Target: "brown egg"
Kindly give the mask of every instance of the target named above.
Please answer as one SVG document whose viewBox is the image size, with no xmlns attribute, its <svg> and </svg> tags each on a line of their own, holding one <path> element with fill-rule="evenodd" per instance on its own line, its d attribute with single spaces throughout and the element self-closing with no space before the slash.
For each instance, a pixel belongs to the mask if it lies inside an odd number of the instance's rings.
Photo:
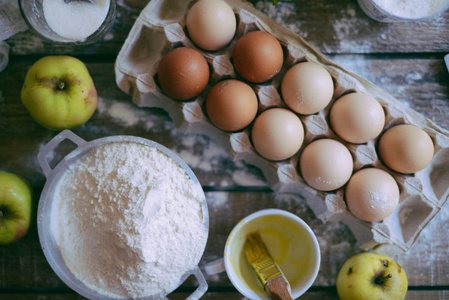
<svg viewBox="0 0 449 300">
<path fill-rule="evenodd" d="M 307 115 L 317 113 L 328 105 L 332 98 L 334 90 L 334 85 L 332 77 L 324 67 L 312 62 L 303 62 L 295 65 L 286 72 L 282 80 L 281 87 L 282 96 L 284 101 L 290 109 L 300 114 Z"/>
<path fill-rule="evenodd" d="M 209 80 L 209 67 L 207 62 L 200 52 L 194 49 L 186 47 L 179 47 L 171 50 L 163 57 L 159 65 L 157 74 L 160 86 L 167 95 L 177 100 L 188 100 L 198 96 L 205 88 Z"/>
<path fill-rule="evenodd" d="M 385 132 L 384 132 L 379 140 L 378 149 L 380 158 L 388 167 L 397 172 L 407 174 L 414 173 L 423 169 L 429 164 L 433 157 L 434 153 L 434 147 L 433 142 L 429 135 L 422 129 L 413 125 L 403 124 L 392 127 Z"/>
<path fill-rule="evenodd" d="M 258 108 L 258 102 L 257 97 L 253 89 L 247 84 L 241 81 L 233 79 L 229 79 L 220 82 L 213 86 L 208 95 L 206 101 L 206 108 L 207 114 L 212 123 L 223 130 L 230 131 L 235 131 L 240 130 L 248 126 L 255 118 Z"/>
<path fill-rule="evenodd" d="M 353 160 L 351 154 L 346 146 L 335 140 L 326 138 L 322 139 L 316 140 L 306 146 L 301 155 L 299 163 L 299 167 L 303 178 L 311 187 L 321 191 L 330 191 L 335 190 L 343 186 L 348 181 L 351 176 L 353 168 Z"/>
<path fill-rule="evenodd" d="M 368 222 L 381 221 L 394 212 L 398 204 L 400 194 L 398 186 L 394 178 L 388 172 L 375 168 L 366 168 L 355 173 L 351 178 L 346 186 L 345 193 L 346 202 L 351 213 L 360 219 Z"/>
<path fill-rule="evenodd" d="M 304 128 L 299 117 L 289 110 L 282 108 L 272 108 L 263 112 L 256 118 L 251 131 L 251 137 L 253 145 L 257 152 L 262 156 L 270 160 L 277 161 L 288 159 L 296 153 L 300 148 L 304 139 Z"/>
<path fill-rule="evenodd" d="M 261 31 L 254 31 L 243 35 L 237 42 L 232 53 L 233 62 L 236 72 L 245 79 L 251 82 L 260 83 L 270 80 L 279 73 L 283 63 L 283 50 L 278 40 L 269 33 Z"/>
<path fill-rule="evenodd" d="M 385 114 L 381 105 L 375 98 L 367 94 L 357 92 L 344 95 L 335 101 L 330 110 L 329 117 L 332 128 L 336 134 L 347 142 L 359 144 L 361 143 L 365 143 L 377 137 L 382 132 L 385 122 Z"/>
</svg>

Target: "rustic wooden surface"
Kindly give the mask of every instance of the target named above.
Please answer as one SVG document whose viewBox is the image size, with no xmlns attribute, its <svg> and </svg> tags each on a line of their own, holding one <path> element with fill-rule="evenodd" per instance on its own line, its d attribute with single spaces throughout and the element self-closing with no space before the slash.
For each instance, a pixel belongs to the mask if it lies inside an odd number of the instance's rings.
<svg viewBox="0 0 449 300">
<path fill-rule="evenodd" d="M 40 57 L 52 54 L 66 54 L 76 56 L 85 62 L 95 82 L 100 99 L 97 111 L 89 122 L 73 131 L 86 140 L 112 135 L 127 134 L 149 138 L 165 145 L 181 155 L 193 169 L 206 191 L 210 217 L 210 236 L 200 267 L 206 263 L 221 257 L 227 236 L 238 221 L 247 215 L 262 208 L 275 207 L 291 211 L 305 220 L 316 233 L 321 247 L 322 261 L 320 272 L 313 286 L 301 299 L 336 299 L 335 282 L 339 268 L 348 257 L 361 251 L 355 246 L 355 238 L 345 225 L 338 223 L 324 223 L 316 219 L 303 200 L 298 195 L 277 195 L 270 190 L 260 170 L 243 162 L 235 161 L 211 139 L 203 135 L 186 134 L 175 128 L 167 113 L 159 109 L 139 108 L 131 103 L 131 98 L 116 87 L 113 68 L 115 59 L 135 20 L 148 1 L 142 0 L 118 0 L 116 22 L 104 41 L 85 47 L 55 46 L 43 41 L 30 32 L 20 33 L 6 41 L 11 45 L 10 62 L 6 70 L 0 73 L 0 169 L 20 174 L 33 185 L 36 203 L 45 181 L 35 155 L 57 132 L 42 128 L 33 121 L 20 101 L 20 91 L 27 69 Z M 449 52 L 449 10 L 428 21 L 392 24 L 378 23 L 368 18 L 359 8 L 355 0 L 335 0 L 297 1 L 281 3 L 274 7 L 267 1 L 252 0 L 256 7 L 280 23 L 297 33 L 330 58 L 388 91 L 395 97 L 435 122 L 443 128 L 449 130 L 449 76 L 442 57 Z M 39 244 L 35 225 L 26 237 L 17 243 L 0 247 L 0 299 L 83 299 L 59 280 L 46 261 Z M 392 255 L 406 270 L 410 286 L 407 299 L 449 299 L 449 225 L 447 204 L 425 230 L 413 248 L 408 253 Z M 242 299 L 225 274 L 206 276 L 210 289 L 203 299 Z M 189 279 L 170 299 L 185 299 L 196 283 Z"/>
</svg>

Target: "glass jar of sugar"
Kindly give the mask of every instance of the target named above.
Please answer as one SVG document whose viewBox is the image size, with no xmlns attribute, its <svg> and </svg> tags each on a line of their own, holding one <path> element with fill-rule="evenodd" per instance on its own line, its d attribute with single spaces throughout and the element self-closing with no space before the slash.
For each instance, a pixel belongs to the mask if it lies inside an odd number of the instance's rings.
<svg viewBox="0 0 449 300">
<path fill-rule="evenodd" d="M 51 42 L 65 44 L 89 44 L 97 42 L 104 37 L 114 22 L 116 13 L 116 0 L 73 0 L 69 1 L 65 0 L 19 0 L 20 9 L 25 21 L 34 32 L 44 39 Z"/>
<path fill-rule="evenodd" d="M 425 0 L 427 1 L 419 0 L 357 0 L 361 8 L 368 16 L 377 21 L 387 23 L 396 22 L 417 21 L 432 18 L 438 15 L 449 8 L 449 0 Z"/>
</svg>

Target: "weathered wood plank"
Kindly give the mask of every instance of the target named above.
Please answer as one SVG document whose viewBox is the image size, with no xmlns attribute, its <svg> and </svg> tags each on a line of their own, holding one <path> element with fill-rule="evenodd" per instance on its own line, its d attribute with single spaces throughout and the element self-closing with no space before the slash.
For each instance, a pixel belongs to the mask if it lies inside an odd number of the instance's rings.
<svg viewBox="0 0 449 300">
<path fill-rule="evenodd" d="M 441 300 L 446 299 L 449 295 L 449 291 L 416 291 L 408 291 L 405 300 L 420 300 L 424 299 L 433 300 Z M 309 291 L 300 297 L 301 300 L 314 300 L 318 299 L 325 300 L 335 300 L 339 299 L 335 289 L 322 291 L 318 289 L 317 290 Z M 201 299 L 226 299 L 240 300 L 248 299 L 243 297 L 243 296 L 236 292 L 228 292 L 226 293 L 208 293 Z M 189 294 L 175 294 L 169 296 L 169 299 L 178 300 L 185 299 Z"/>
<path fill-rule="evenodd" d="M 57 132 L 42 128 L 33 121 L 20 101 L 20 90 L 27 70 L 35 59 L 49 54 L 68 54 L 85 58 L 100 96 L 98 109 L 89 123 L 72 131 L 87 140 L 111 135 L 126 134 L 140 136 L 160 142 L 178 153 L 192 168 L 206 190 L 210 219 L 210 236 L 200 267 L 222 256 L 227 236 L 240 219 L 260 209 L 275 207 L 290 211 L 301 217 L 312 227 L 318 238 L 322 255 L 321 269 L 313 287 L 300 299 L 336 299 L 335 281 L 340 267 L 349 256 L 359 252 L 353 235 L 345 225 L 338 223 L 323 223 L 314 216 L 301 197 L 297 195 L 281 195 L 272 193 L 259 169 L 239 161 L 235 162 L 213 139 L 200 135 L 186 134 L 175 127 L 166 112 L 159 109 L 139 108 L 131 103 L 131 98 L 115 86 L 113 62 L 136 19 L 148 0 L 118 0 L 118 15 L 113 28 L 102 42 L 84 47 L 72 47 L 48 44 L 29 32 L 20 33 L 7 41 L 11 46 L 11 63 L 0 76 L 0 169 L 15 172 L 25 177 L 32 185 L 36 193 L 36 203 L 45 180 L 36 158 L 38 152 Z M 256 7 L 301 36 L 333 60 L 385 89 L 402 102 L 420 112 L 445 129 L 449 129 L 449 75 L 443 63 L 443 54 L 449 51 L 449 10 L 431 20 L 419 22 L 388 24 L 378 23 L 368 18 L 360 9 L 355 0 L 327 0 L 282 2 L 273 8 L 269 0 L 250 0 Z M 67 287 L 56 275 L 47 262 L 40 247 L 35 225 L 24 239 L 14 244 L 0 246 L 0 299 L 84 299 Z M 447 258 L 449 246 L 449 211 L 445 207 L 424 231 L 412 250 L 405 254 L 392 255 L 406 270 L 411 288 L 406 299 L 449 299 L 449 262 Z M 210 289 L 203 299 L 244 299 L 233 287 L 226 274 L 206 276 Z M 190 279 L 169 299 L 185 299 L 196 283 Z M 57 162 L 68 149 L 60 146 L 50 159 Z"/>
<path fill-rule="evenodd" d="M 384 89 L 401 102 L 417 111 L 447 130 L 449 129 L 449 125 L 447 116 L 449 113 L 449 72 L 445 64 L 442 56 L 426 58 L 415 58 L 417 57 L 390 55 L 385 57 L 376 55 L 331 55 L 330 58 L 340 65 L 369 80 L 378 86 Z"/>
<path fill-rule="evenodd" d="M 255 7 L 268 15 L 282 25 L 290 29 L 304 38 L 323 53 L 416 53 L 449 52 L 449 10 L 439 16 L 426 21 L 388 24 L 377 22 L 371 19 L 362 12 L 355 0 L 286 1 L 273 6 L 269 0 L 251 0 Z M 8 43 L 12 46 L 11 53 L 15 55 L 42 54 L 86 54 L 117 55 L 122 45 L 141 10 L 147 2 L 143 0 L 119 0 L 117 6 L 117 18 L 113 27 L 103 41 L 89 46 L 74 46 L 55 45 L 45 42 L 29 31 L 19 34 L 9 39 Z"/>
<path fill-rule="evenodd" d="M 52 292 L 50 293 L 39 292 L 31 294 L 25 293 L 12 293 L 0 294 L 0 299 L 17 300 L 80 300 L 85 298 L 73 293 L 56 293 Z M 429 300 L 443 300 L 449 298 L 449 291 L 445 290 L 427 291 L 429 290 L 410 290 L 407 294 L 405 300 L 420 300 L 424 299 Z M 326 290 L 322 291 L 318 289 L 318 290 L 309 291 L 302 295 L 300 299 L 309 300 L 314 300 L 318 299 L 325 300 L 337 300 L 338 296 L 335 290 Z M 218 292 L 208 292 L 200 299 L 209 300 L 207 299 L 220 300 L 242 300 L 246 299 L 239 292 L 230 290 L 232 291 Z M 167 297 L 171 300 L 184 300 L 191 294 L 186 292 L 172 293 Z"/>
<path fill-rule="evenodd" d="M 175 128 L 167 113 L 159 109 L 139 108 L 131 102 L 131 97 L 125 94 L 116 86 L 113 74 L 113 63 L 88 63 L 87 65 L 92 75 L 100 97 L 98 109 L 88 124 L 72 130 L 84 139 L 89 140 L 109 135 L 127 134 L 141 136 L 160 142 L 181 155 L 191 166 L 204 186 L 258 186 L 266 184 L 260 170 L 240 162 L 233 162 L 225 151 L 212 141 L 204 136 L 194 135 L 185 135 L 182 131 Z M 360 55 L 339 55 L 330 57 L 340 64 L 368 79 L 389 92 L 394 96 L 446 129 L 449 129 L 449 120 L 447 116 L 449 112 L 449 76 L 442 59 L 383 58 Z M 20 90 L 30 63 L 13 62 L 0 75 L 0 126 L 5 129 L 0 132 L 0 141 L 3 145 L 0 149 L 0 160 L 4 169 L 16 170 L 27 178 L 35 187 L 42 187 L 45 179 L 41 173 L 36 159 L 37 151 L 58 132 L 42 128 L 33 121 L 20 101 Z"/>
<path fill-rule="evenodd" d="M 356 253 L 360 252 L 356 245 L 355 238 L 344 224 L 332 222 L 324 223 L 316 218 L 307 206 L 304 199 L 297 195 L 283 194 L 277 194 L 270 192 L 206 192 L 209 210 L 210 224 L 210 234 L 204 255 L 200 263 L 202 269 L 206 263 L 216 260 L 222 256 L 226 240 L 233 227 L 247 215 L 264 208 L 278 208 L 289 211 L 299 216 L 312 228 L 316 235 L 320 245 L 322 260 L 320 271 L 314 285 L 316 287 L 324 286 L 329 287 L 334 286 L 339 269 L 347 258 Z M 0 289 L 18 289 L 22 288 L 31 289 L 60 289 L 65 287 L 47 263 L 39 244 L 37 233 L 35 227 L 24 239 L 16 243 L 0 247 Z M 409 253 L 392 255 L 405 269 L 408 277 L 410 286 L 446 286 L 449 266 L 447 254 L 449 235 L 449 224 L 446 222 L 449 212 L 443 210 L 424 231 L 417 243 Z M 232 286 L 225 273 L 205 277 L 211 287 L 228 287 Z M 196 285 L 194 281 L 189 281 L 186 286 Z"/>
<path fill-rule="evenodd" d="M 335 271 L 327 270 L 335 267 L 336 261 L 344 259 L 344 253 L 338 254 L 332 258 L 324 258 L 332 253 L 336 249 L 352 252 L 357 252 L 353 237 L 345 226 L 338 224 L 324 224 L 315 218 L 305 204 L 304 200 L 297 196 L 291 195 L 276 195 L 270 192 L 206 192 L 207 202 L 208 200 L 210 223 L 210 234 L 205 253 L 201 262 L 200 266 L 217 259 L 222 255 L 226 240 L 233 227 L 245 216 L 260 209 L 274 207 L 288 210 L 296 214 L 312 226 L 316 232 L 326 232 L 326 236 L 318 237 L 323 245 L 323 260 L 333 264 L 323 263 L 324 271 L 317 283 L 327 285 L 332 282 Z M 39 243 L 36 227 L 33 227 L 27 236 L 18 242 L 0 247 L 0 289 L 10 288 L 15 289 L 19 288 L 38 289 L 64 288 L 65 286 L 58 278 L 47 263 Z M 231 286 L 225 274 L 211 276 L 206 276 L 208 281 L 215 286 Z M 340 244 L 338 248 L 333 247 L 327 248 L 328 243 L 332 245 Z"/>
<path fill-rule="evenodd" d="M 212 140 L 204 136 L 186 135 L 180 130 L 176 129 L 167 114 L 163 110 L 138 108 L 131 103 L 131 99 L 117 88 L 113 79 L 113 63 L 87 63 L 100 95 L 100 106 L 91 120 L 84 126 L 74 129 L 75 133 L 88 140 L 115 134 L 130 134 L 146 137 L 162 143 L 176 151 L 190 164 L 205 187 L 223 189 L 224 192 L 207 192 L 210 216 L 210 237 L 201 265 L 221 257 L 227 236 L 238 221 L 250 213 L 263 208 L 276 207 L 291 211 L 305 219 L 317 233 L 322 252 L 322 267 L 314 287 L 333 287 L 339 269 L 346 258 L 358 252 L 353 235 L 344 225 L 337 223 L 324 224 L 315 218 L 302 199 L 294 195 L 276 195 L 268 191 L 253 191 L 252 186 L 267 186 L 259 169 L 234 161 Z M 399 99 L 407 103 L 444 127 L 449 128 L 447 116 L 449 103 L 448 76 L 441 59 L 390 58 L 384 59 L 377 56 L 339 55 L 331 58 L 388 90 Z M 34 123 L 20 102 L 20 89 L 30 62 L 21 63 L 19 58 L 0 74 L 0 145 L 0 168 L 19 173 L 31 182 L 38 196 L 45 180 L 36 161 L 36 154 L 57 132 L 45 129 Z M 16 244 L 0 247 L 0 289 L 47 289 L 55 291 L 66 288 L 53 272 L 44 258 L 35 228 L 26 238 Z M 445 221 L 449 217 L 444 209 L 425 231 L 409 254 L 394 256 L 406 269 L 411 286 L 447 286 L 449 264 L 447 257 L 449 224 Z M 206 276 L 210 286 L 232 288 L 231 283 L 224 273 L 217 276 Z M 447 294 L 439 292 L 435 294 L 420 294 L 431 299 L 444 299 Z M 239 192 L 227 192 L 238 186 L 249 188 Z M 49 293 L 48 299 L 56 295 Z M 28 297 L 35 296 L 33 291 Z"/>
<path fill-rule="evenodd" d="M 251 1 L 257 8 L 281 24 L 304 38 L 323 53 L 408 53 L 449 52 L 449 42 L 447 38 L 449 31 L 448 23 L 449 10 L 437 17 L 425 21 L 401 23 L 381 23 L 373 20 L 363 13 L 356 1 L 350 0 L 301 1 L 282 2 L 273 7 L 268 1 L 258 0 L 260 1 Z"/>
</svg>

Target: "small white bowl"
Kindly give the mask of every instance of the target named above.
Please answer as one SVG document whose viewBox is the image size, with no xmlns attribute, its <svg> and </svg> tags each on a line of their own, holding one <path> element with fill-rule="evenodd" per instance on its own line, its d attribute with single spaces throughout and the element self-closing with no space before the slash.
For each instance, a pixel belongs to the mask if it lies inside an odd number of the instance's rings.
<svg viewBox="0 0 449 300">
<path fill-rule="evenodd" d="M 235 288 L 246 297 L 253 300 L 266 300 L 270 299 L 260 283 L 251 267 L 247 261 L 243 248 L 247 234 L 258 230 L 268 249 L 291 285 L 292 297 L 296 299 L 302 295 L 311 287 L 319 272 L 321 258 L 319 245 L 316 236 L 308 225 L 296 215 L 280 209 L 265 209 L 247 216 L 237 224 L 231 232 L 227 240 L 224 251 L 224 258 L 204 265 L 207 274 L 212 275 L 225 271 Z"/>
</svg>

